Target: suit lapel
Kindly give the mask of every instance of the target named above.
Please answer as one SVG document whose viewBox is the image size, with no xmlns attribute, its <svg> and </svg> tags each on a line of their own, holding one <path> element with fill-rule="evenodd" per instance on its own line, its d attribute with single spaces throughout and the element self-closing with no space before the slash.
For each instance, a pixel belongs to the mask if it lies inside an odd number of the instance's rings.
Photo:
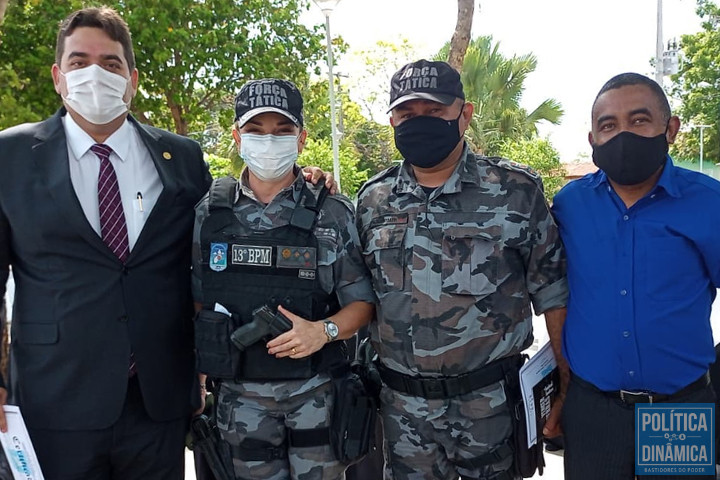
<svg viewBox="0 0 720 480">
<path fill-rule="evenodd" d="M 62 123 L 62 117 L 65 113 L 65 109 L 60 109 L 55 115 L 42 123 L 36 135 L 38 143 L 33 146 L 32 152 L 33 159 L 47 186 L 50 195 L 53 199 L 57 207 L 80 236 L 101 253 L 117 260 L 117 258 L 105 244 L 89 223 L 74 190 L 70 175 L 66 135 Z"/>
<path fill-rule="evenodd" d="M 147 219 L 128 258 L 129 262 L 142 251 L 142 247 L 164 229 L 168 226 L 162 220 L 163 215 L 174 202 L 178 193 L 177 174 L 177 160 L 180 156 L 175 153 L 170 144 L 164 141 L 161 135 L 155 131 L 146 128 L 132 117 L 129 117 L 132 124 L 136 128 L 154 163 L 163 187 L 162 191 L 155 205 Z"/>
</svg>

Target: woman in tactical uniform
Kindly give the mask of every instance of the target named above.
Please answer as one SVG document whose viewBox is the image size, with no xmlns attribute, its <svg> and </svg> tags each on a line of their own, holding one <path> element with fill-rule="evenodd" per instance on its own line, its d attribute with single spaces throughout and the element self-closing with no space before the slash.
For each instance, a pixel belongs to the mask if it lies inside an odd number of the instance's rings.
<svg viewBox="0 0 720 480">
<path fill-rule="evenodd" d="M 306 183 L 295 161 L 305 145 L 307 133 L 303 128 L 302 97 L 293 83 L 278 78 L 249 81 L 236 97 L 234 137 L 246 166 L 238 181 L 229 177 L 215 180 L 208 195 L 197 205 L 193 250 L 193 292 L 199 311 L 195 324 L 199 372 L 219 381 L 217 420 L 223 438 L 231 448 L 235 478 L 296 479 L 341 478 L 346 465 L 336 459 L 329 444 L 329 420 L 333 401 L 330 370 L 348 361 L 344 341 L 372 319 L 375 299 L 369 276 L 361 257 L 351 202 L 341 195 L 327 196 L 327 189 Z"/>
</svg>

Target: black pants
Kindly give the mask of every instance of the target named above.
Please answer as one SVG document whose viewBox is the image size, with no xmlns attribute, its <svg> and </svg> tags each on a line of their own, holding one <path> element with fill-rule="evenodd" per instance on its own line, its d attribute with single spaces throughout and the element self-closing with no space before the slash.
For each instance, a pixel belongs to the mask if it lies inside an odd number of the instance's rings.
<svg viewBox="0 0 720 480">
<path fill-rule="evenodd" d="M 634 429 L 635 411 L 634 405 L 626 405 L 618 399 L 614 399 L 584 384 L 573 376 L 570 383 L 562 414 L 562 426 L 565 437 L 565 480 L 631 480 L 635 478 L 635 433 Z M 706 388 L 695 391 L 677 399 L 673 399 L 672 403 L 715 403 L 716 399 L 713 389 L 709 384 Z M 637 477 L 642 480 L 676 480 L 681 479 L 694 480 L 715 480 L 714 475 L 671 476 L 645 475 Z"/>
<path fill-rule="evenodd" d="M 107 429 L 95 430 L 63 431 L 36 429 L 28 429 L 45 479 L 50 480 L 180 480 L 184 477 L 184 441 L 188 426 L 187 418 L 166 422 L 156 422 L 150 419 L 145 410 L 137 380 L 133 378 L 129 380 L 128 392 L 123 410 L 117 422 Z"/>
</svg>

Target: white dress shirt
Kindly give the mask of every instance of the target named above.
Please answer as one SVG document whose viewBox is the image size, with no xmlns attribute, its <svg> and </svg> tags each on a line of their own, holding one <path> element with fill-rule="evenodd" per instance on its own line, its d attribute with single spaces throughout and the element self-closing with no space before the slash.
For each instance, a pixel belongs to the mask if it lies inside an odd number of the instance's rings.
<svg viewBox="0 0 720 480">
<path fill-rule="evenodd" d="M 127 121 L 103 143 L 113 150 L 110 156 L 110 161 L 116 172 L 122 203 L 127 225 L 129 245 L 131 252 L 148 217 L 156 203 L 163 187 L 154 163 L 147 148 L 143 143 L 136 129 Z M 101 160 L 89 149 L 96 143 L 85 131 L 80 128 L 70 115 L 62 116 L 67 140 L 70 175 L 74 190 L 89 223 L 99 236 L 101 235 L 97 186 Z"/>
</svg>

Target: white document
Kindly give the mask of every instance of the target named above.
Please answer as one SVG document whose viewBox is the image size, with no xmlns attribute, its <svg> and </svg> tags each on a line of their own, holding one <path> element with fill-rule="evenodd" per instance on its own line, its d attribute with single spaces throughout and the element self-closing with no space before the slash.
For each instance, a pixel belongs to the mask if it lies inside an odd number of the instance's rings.
<svg viewBox="0 0 720 480">
<path fill-rule="evenodd" d="M 222 313 L 226 315 L 231 316 L 230 312 L 228 311 L 226 307 L 225 307 L 221 304 L 216 302 L 214 307 L 214 311 L 217 312 Z"/>
<path fill-rule="evenodd" d="M 549 341 L 520 368 L 520 381 L 521 391 L 524 402 L 528 441 L 528 449 L 536 443 L 538 435 L 537 429 L 538 425 L 538 418 L 542 419 L 542 425 L 549 414 L 551 403 L 556 395 L 559 388 L 559 381 L 557 375 L 557 366 Z"/>
<path fill-rule="evenodd" d="M 3 465 L 2 470 L 8 469 L 14 480 L 44 480 L 36 455 L 23 419 L 18 406 L 8 405 L 3 406 L 6 417 L 8 426 L 8 431 L 4 433 L 0 432 L 0 441 L 4 452 L 4 456 L 7 461 L 7 466 Z"/>
</svg>

